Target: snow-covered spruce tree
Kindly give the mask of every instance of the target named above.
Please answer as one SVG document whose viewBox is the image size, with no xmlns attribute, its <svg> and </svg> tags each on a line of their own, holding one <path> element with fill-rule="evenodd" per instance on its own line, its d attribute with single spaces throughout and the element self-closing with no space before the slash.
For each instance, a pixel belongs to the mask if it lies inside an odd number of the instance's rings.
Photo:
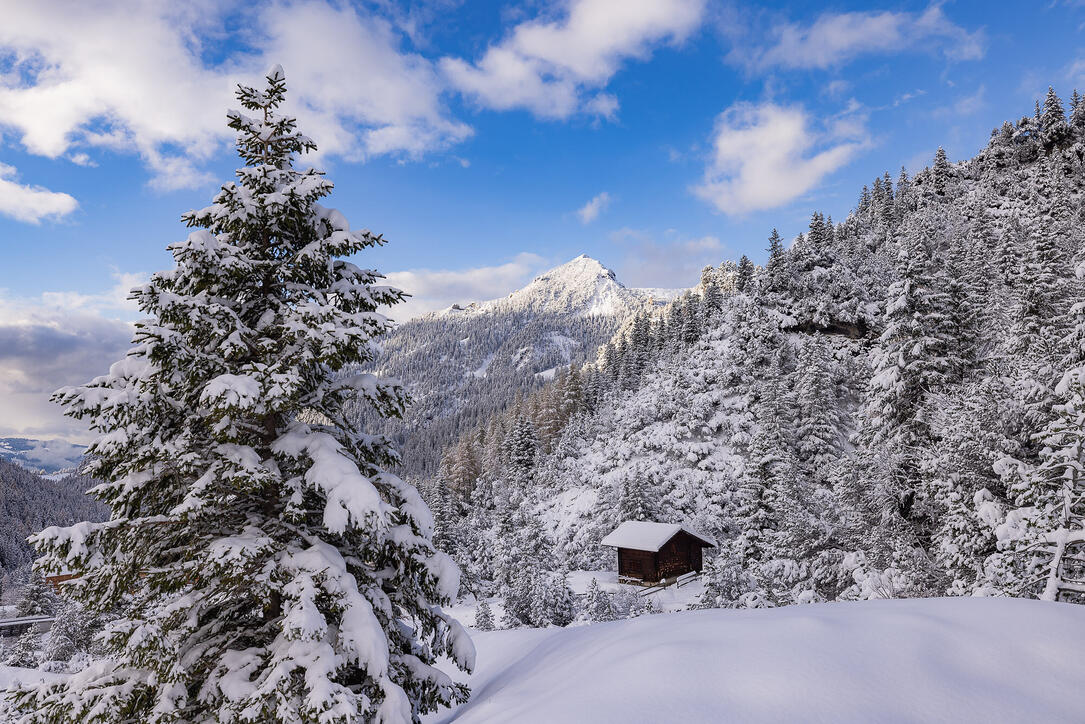
<svg viewBox="0 0 1085 724">
<path fill-rule="evenodd" d="M 357 432 L 345 424 L 344 404 L 359 397 L 384 415 L 400 414 L 405 398 L 398 383 L 344 370 L 373 358 L 374 340 L 391 325 L 376 309 L 400 301 L 402 292 L 377 284 L 380 275 L 341 259 L 383 242 L 369 231 L 352 231 L 343 215 L 318 203 L 333 187 L 318 170 L 295 171 L 294 156 L 316 148 L 279 109 L 286 89 L 280 66 L 268 73 L 266 90 L 238 87 L 243 110 L 227 114 L 245 164 L 206 208 L 183 216 L 193 233 L 170 249 L 177 264 L 132 293 L 148 318 L 137 324 L 135 347 L 108 372 L 84 387 L 61 389 L 54 398 L 101 433 L 90 449 L 96 496 L 111 506 L 110 521 L 47 529 L 35 537 L 45 571 L 69 567 L 82 576 L 70 590 L 95 613 L 118 606 L 124 614 L 107 630 L 108 656 L 65 681 L 14 693 L 8 722 L 418 722 L 421 714 L 465 699 L 469 691 L 433 666 L 438 656 L 449 655 L 462 669 L 473 667 L 474 648 L 461 625 L 440 609 L 459 585 L 456 567 L 429 542 L 433 518 L 415 489 L 383 469 L 397 457 L 385 438 Z"/>
<path fill-rule="evenodd" d="M 494 621 L 493 614 L 488 602 L 485 599 L 480 601 L 476 609 L 475 628 L 480 631 L 490 631 L 494 630 Z"/>
<path fill-rule="evenodd" d="M 614 610 L 609 595 L 601 589 L 596 578 L 592 578 L 585 595 L 584 606 L 584 613 L 587 619 L 594 622 L 601 622 L 614 620 Z"/>
<path fill-rule="evenodd" d="M 55 593 L 51 584 L 45 581 L 39 569 L 32 571 L 27 583 L 21 592 L 21 596 L 16 605 L 16 615 L 21 617 L 30 616 L 51 616 L 56 612 L 59 605 L 58 597 Z"/>
<path fill-rule="evenodd" d="M 101 628 L 101 622 L 76 601 L 65 600 L 58 609 L 50 631 L 49 642 L 45 655 L 46 661 L 68 661 L 75 653 L 91 651 L 95 635 Z"/>
<path fill-rule="evenodd" d="M 649 498 L 649 485 L 648 474 L 642 465 L 633 465 L 628 467 L 623 476 L 619 481 L 619 486 L 617 504 L 620 521 L 654 521 L 653 507 Z"/>
<path fill-rule="evenodd" d="M 4 663 L 9 666 L 24 668 L 36 668 L 40 662 L 41 635 L 31 629 L 19 636 L 8 651 Z"/>
<path fill-rule="evenodd" d="M 553 626 L 564 627 L 573 621 L 576 615 L 576 608 L 574 594 L 569 585 L 565 570 L 541 575 L 536 580 L 532 600 L 531 615 L 532 625 L 539 627 Z"/>
<path fill-rule="evenodd" d="M 873 360 L 874 372 L 867 400 L 865 441 L 869 449 L 880 447 L 891 462 L 892 494 L 901 519 L 909 519 L 916 494 L 920 452 L 927 444 L 931 435 L 927 396 L 940 390 L 955 363 L 949 353 L 953 346 L 948 331 L 947 300 L 929 256 L 928 240 L 943 235 L 934 213 L 918 216 L 915 226 L 902 230 L 899 278 L 889 286 L 885 317 L 886 324 Z"/>
<path fill-rule="evenodd" d="M 43 652 L 42 657 L 46 662 L 63 663 L 70 661 L 77 652 L 75 644 L 67 634 L 63 631 L 52 631 L 49 638 L 48 643 Z"/>
</svg>

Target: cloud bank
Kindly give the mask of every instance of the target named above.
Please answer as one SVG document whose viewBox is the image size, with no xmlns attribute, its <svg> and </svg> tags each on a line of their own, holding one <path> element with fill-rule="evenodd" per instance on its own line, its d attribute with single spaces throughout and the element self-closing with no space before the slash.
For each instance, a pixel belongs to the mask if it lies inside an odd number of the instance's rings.
<svg viewBox="0 0 1085 724">
<path fill-rule="evenodd" d="M 354 160 L 382 154 L 417 155 L 462 141 L 472 133 L 469 126 L 452 118 L 442 100 L 443 84 L 431 61 L 404 49 L 402 37 L 388 20 L 354 6 L 311 2 L 276 3 L 268 7 L 242 8 L 201 0 L 186 3 L 101 0 L 73 3 L 44 1 L 7 4 L 0 28 L 0 52 L 10 60 L 10 69 L 0 74 L 0 124 L 10 129 L 28 152 L 51 158 L 69 157 L 74 163 L 88 163 L 87 150 L 104 149 L 138 154 L 151 173 L 151 185 L 166 190 L 198 186 L 214 180 L 202 167 L 231 137 L 224 120 L 226 109 L 236 105 L 233 93 L 237 81 L 258 83 L 268 67 L 281 62 L 292 88 L 290 107 L 325 152 Z"/>
<path fill-rule="evenodd" d="M 969 31 L 949 20 L 937 3 L 920 13 L 885 11 L 862 11 L 838 13 L 823 13 L 809 25 L 787 22 L 775 23 L 767 33 L 772 40 L 767 44 L 748 43 L 747 38 L 752 34 L 731 32 L 735 45 L 727 57 L 729 61 L 752 71 L 765 71 L 775 69 L 826 69 L 842 65 L 862 55 L 885 54 L 916 50 L 939 53 L 949 60 L 959 61 L 983 58 L 986 40 L 984 30 Z"/>
<path fill-rule="evenodd" d="M 547 260 L 533 253 L 520 253 L 512 261 L 499 265 L 479 267 L 461 270 L 444 270 L 416 269 L 386 273 L 388 283 L 411 294 L 409 299 L 385 312 L 396 320 L 402 322 L 430 312 L 446 308 L 455 303 L 463 304 L 500 298 L 525 285 L 539 273 L 549 268 Z"/>
<path fill-rule="evenodd" d="M 108 371 L 110 365 L 122 357 L 129 347 L 133 331 L 130 320 L 136 316 L 134 305 L 126 299 L 129 289 L 145 279 L 147 275 L 115 272 L 113 287 L 98 294 L 67 292 L 47 292 L 35 298 L 15 298 L 0 291 L 0 407 L 5 413 L 0 419 L 0 436 L 61 437 L 83 441 L 89 438 L 85 426 L 80 422 L 63 417 L 60 408 L 49 401 L 50 394 L 61 386 L 80 384 Z"/>
</svg>

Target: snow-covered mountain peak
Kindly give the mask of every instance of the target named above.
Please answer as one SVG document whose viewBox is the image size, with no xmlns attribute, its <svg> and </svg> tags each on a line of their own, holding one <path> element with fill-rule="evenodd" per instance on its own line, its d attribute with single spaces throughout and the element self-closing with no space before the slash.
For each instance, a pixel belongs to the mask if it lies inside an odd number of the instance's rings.
<svg viewBox="0 0 1085 724">
<path fill-rule="evenodd" d="M 585 254 L 581 254 L 573 259 L 550 270 L 540 275 L 533 280 L 532 284 L 545 284 L 570 288 L 583 288 L 611 281 L 619 286 L 625 286 L 618 282 L 614 272 L 595 259 Z"/>
<path fill-rule="evenodd" d="M 527 285 L 503 298 L 479 303 L 456 305 L 437 313 L 437 316 L 466 315 L 498 311 L 526 311 L 576 316 L 623 316 L 646 301 L 665 302 L 677 296 L 683 290 L 627 288 L 618 280 L 614 272 L 592 257 L 583 254 L 538 276 Z"/>
<path fill-rule="evenodd" d="M 600 315 L 614 315 L 634 300 L 634 295 L 618 281 L 614 272 L 590 257 L 581 255 L 537 277 L 522 289 L 512 293 L 507 300 L 512 307 L 540 311 L 587 316 Z"/>
</svg>

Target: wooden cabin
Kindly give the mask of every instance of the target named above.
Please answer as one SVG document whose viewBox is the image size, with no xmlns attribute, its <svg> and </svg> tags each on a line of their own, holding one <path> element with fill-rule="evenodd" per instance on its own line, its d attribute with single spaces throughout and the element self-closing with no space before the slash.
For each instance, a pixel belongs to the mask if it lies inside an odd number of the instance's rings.
<svg viewBox="0 0 1085 724">
<path fill-rule="evenodd" d="M 51 585 L 55 594 L 60 594 L 62 589 L 62 585 L 68 581 L 79 577 L 79 574 L 70 572 L 63 572 L 56 574 L 46 574 L 44 577 L 45 581 Z"/>
<path fill-rule="evenodd" d="M 649 584 L 675 578 L 686 573 L 703 571 L 702 550 L 707 547 L 715 547 L 715 543 L 707 537 L 683 525 L 638 521 L 626 521 L 601 541 L 602 546 L 617 548 L 619 582 L 623 580 Z"/>
</svg>

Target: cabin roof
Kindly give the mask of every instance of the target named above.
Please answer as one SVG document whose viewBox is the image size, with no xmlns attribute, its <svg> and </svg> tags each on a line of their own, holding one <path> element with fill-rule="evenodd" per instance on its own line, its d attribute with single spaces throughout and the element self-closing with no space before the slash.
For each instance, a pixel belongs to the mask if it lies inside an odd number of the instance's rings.
<svg viewBox="0 0 1085 724">
<path fill-rule="evenodd" d="M 684 525 L 638 521 L 625 521 L 615 530 L 600 541 L 603 546 L 657 552 L 672 538 L 681 530 L 703 542 L 705 545 L 715 547 L 715 542 L 706 536 Z"/>
</svg>

